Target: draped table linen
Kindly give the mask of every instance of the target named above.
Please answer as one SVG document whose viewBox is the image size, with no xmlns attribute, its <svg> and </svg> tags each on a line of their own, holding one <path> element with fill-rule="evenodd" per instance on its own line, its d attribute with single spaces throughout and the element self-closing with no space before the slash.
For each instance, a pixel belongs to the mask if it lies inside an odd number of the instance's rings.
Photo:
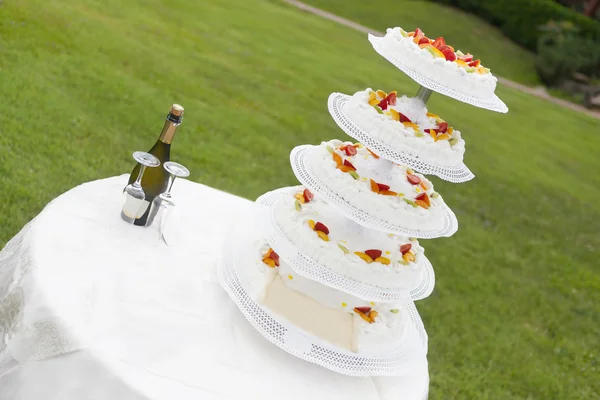
<svg viewBox="0 0 600 400">
<path fill-rule="evenodd" d="M 80 185 L 53 200 L 7 244 L 0 254 L 0 400 L 169 399 L 328 399 L 423 399 L 427 396 L 429 380 L 426 357 L 415 368 L 411 376 L 363 378 L 344 376 L 293 357 L 272 345 L 251 327 L 218 283 L 216 270 L 222 258 L 224 241 L 229 229 L 245 226 L 239 222 L 252 217 L 256 206 L 253 202 L 190 181 L 178 180 L 173 189 L 176 210 L 169 226 L 169 247 L 159 241 L 157 230 L 128 226 L 119 217 L 127 174 Z"/>
</svg>

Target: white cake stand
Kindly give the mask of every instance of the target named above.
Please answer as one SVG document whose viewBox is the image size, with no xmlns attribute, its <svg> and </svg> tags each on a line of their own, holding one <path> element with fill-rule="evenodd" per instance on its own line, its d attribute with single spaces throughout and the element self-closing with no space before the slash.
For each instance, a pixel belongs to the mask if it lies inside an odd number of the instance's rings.
<svg viewBox="0 0 600 400">
<path fill-rule="evenodd" d="M 329 204 L 337 208 L 347 217 L 359 224 L 366 227 L 388 233 L 398 234 L 409 237 L 413 237 L 423 239 L 429 239 L 452 236 L 458 229 L 458 222 L 455 215 L 447 205 L 443 204 L 444 212 L 444 220 L 442 226 L 438 229 L 419 229 L 396 225 L 371 215 L 364 210 L 357 208 L 340 196 L 325 183 L 318 178 L 313 172 L 307 156 L 314 146 L 308 145 L 294 147 L 290 155 L 290 159 L 293 171 L 297 179 L 310 190 L 318 195 Z"/>
<path fill-rule="evenodd" d="M 258 198 L 256 202 L 268 206 L 267 215 L 259 220 L 264 222 L 264 232 L 268 242 L 295 272 L 309 279 L 350 294 L 361 299 L 378 302 L 390 302 L 410 299 L 414 301 L 424 299 L 431 294 L 435 285 L 435 275 L 431 263 L 424 257 L 424 263 L 419 278 L 411 287 L 403 288 L 383 288 L 361 282 L 338 273 L 319 263 L 298 248 L 280 228 L 274 216 L 273 208 L 282 197 L 289 194 L 292 188 L 287 187 L 268 192 Z"/>
<path fill-rule="evenodd" d="M 432 90 L 436 92 L 460 101 L 481 108 L 502 113 L 508 113 L 508 108 L 503 101 L 494 94 L 487 98 L 480 98 L 468 95 L 447 87 L 444 81 L 438 81 L 422 75 L 418 72 L 407 67 L 403 60 L 404 54 L 400 53 L 396 54 L 392 54 L 387 51 L 382 44 L 384 38 L 369 34 L 368 39 L 371 43 L 375 51 L 399 69 L 424 88 L 430 92 L 421 98 L 426 102 Z"/>
<path fill-rule="evenodd" d="M 456 166 L 446 166 L 439 164 L 435 164 L 413 156 L 397 148 L 395 148 L 377 139 L 370 134 L 359 127 L 354 123 L 351 116 L 344 112 L 344 105 L 352 97 L 341 93 L 333 93 L 329 96 L 328 103 L 328 108 L 332 117 L 339 127 L 348 135 L 372 150 L 379 156 L 385 158 L 398 164 L 407 166 L 425 175 L 434 175 L 446 181 L 456 183 L 460 183 L 468 181 L 474 178 L 474 174 L 470 171 L 464 163 Z"/>
<path fill-rule="evenodd" d="M 407 312 L 407 330 L 403 340 L 395 348 L 383 353 L 355 353 L 330 344 L 297 327 L 252 299 L 245 279 L 244 268 L 252 266 L 251 257 L 239 250 L 244 246 L 233 247 L 226 244 L 224 261 L 218 271 L 221 284 L 249 322 L 264 337 L 283 350 L 297 357 L 342 374 L 354 376 L 397 376 L 409 373 L 416 363 L 420 362 L 427 353 L 427 335 L 420 317 L 412 301 L 404 302 L 404 308 Z M 231 238 L 239 241 L 249 238 Z M 229 239 L 225 243 L 232 243 Z"/>
</svg>

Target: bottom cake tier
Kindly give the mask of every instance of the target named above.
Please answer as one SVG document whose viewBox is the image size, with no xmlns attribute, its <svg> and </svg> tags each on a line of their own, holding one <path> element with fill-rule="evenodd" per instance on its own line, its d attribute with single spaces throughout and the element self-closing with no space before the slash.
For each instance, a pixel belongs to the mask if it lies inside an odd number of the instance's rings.
<svg viewBox="0 0 600 400">
<path fill-rule="evenodd" d="M 245 229 L 243 239 L 239 233 L 226 242 L 239 244 L 233 251 L 229 245 L 220 272 L 221 283 L 249 321 L 261 334 L 282 349 L 298 357 L 343 374 L 359 376 L 380 375 L 401 375 L 409 371 L 413 363 L 422 361 L 427 351 L 427 336 L 417 311 L 412 302 L 392 303 L 376 303 L 363 300 L 298 275 L 277 256 L 258 232 L 251 234 Z"/>
</svg>

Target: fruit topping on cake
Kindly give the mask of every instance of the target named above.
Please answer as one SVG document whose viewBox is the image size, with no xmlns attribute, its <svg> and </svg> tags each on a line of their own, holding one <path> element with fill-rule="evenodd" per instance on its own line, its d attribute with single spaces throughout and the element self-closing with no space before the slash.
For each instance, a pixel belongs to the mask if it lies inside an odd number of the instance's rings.
<svg viewBox="0 0 600 400">
<path fill-rule="evenodd" d="M 447 61 L 456 63 L 459 66 L 465 69 L 468 73 L 490 74 L 490 69 L 483 67 L 479 59 L 474 60 L 474 58 L 470 53 L 465 54 L 459 50 L 455 50 L 452 46 L 448 45 L 443 37 L 439 37 L 434 40 L 427 37 L 421 29 L 417 28 L 415 31 L 409 32 L 402 30 L 400 31 L 402 36 L 412 38 L 412 41 L 421 48 L 427 51 L 435 58 L 442 58 Z"/>
<path fill-rule="evenodd" d="M 374 310 L 373 311 L 371 307 L 366 306 L 362 307 L 356 307 L 354 308 L 354 312 L 358 314 L 361 318 L 370 324 L 375 322 L 377 317 L 379 314 L 378 312 Z"/>
<path fill-rule="evenodd" d="M 269 248 L 267 252 L 263 255 L 263 257 L 262 261 L 267 265 L 272 268 L 279 267 L 280 263 L 279 255 L 271 248 Z"/>
<path fill-rule="evenodd" d="M 425 178 L 416 174 L 410 168 L 402 167 L 398 165 L 395 167 L 404 168 L 406 180 L 411 188 L 409 192 L 402 192 L 392 186 L 394 181 L 386 183 L 379 182 L 374 179 L 364 177 L 371 172 L 367 169 L 358 172 L 357 165 L 365 166 L 364 161 L 370 159 L 377 164 L 382 163 L 391 163 L 386 160 L 382 160 L 369 149 L 365 148 L 358 144 L 344 142 L 337 146 L 327 145 L 327 149 L 331 153 L 337 169 L 345 173 L 356 174 L 353 179 L 359 179 L 368 184 L 370 191 L 382 196 L 399 197 L 403 198 L 403 201 L 414 207 L 421 207 L 427 210 L 432 206 L 430 194 L 433 194 L 432 185 L 428 184 Z M 449 128 L 445 122 L 440 122 L 441 130 L 447 132 Z M 296 193 L 297 200 L 301 202 L 302 193 Z M 432 118 L 439 118 L 433 114 Z M 347 148 L 352 148 L 352 150 L 348 152 Z"/>
<path fill-rule="evenodd" d="M 328 228 L 323 223 L 319 222 L 315 222 L 315 221 L 311 219 L 312 220 L 308 220 L 308 224 L 311 229 L 316 232 L 319 237 L 323 240 L 327 242 L 329 241 L 329 237 L 328 236 L 330 232 Z"/>
<path fill-rule="evenodd" d="M 438 116 L 423 109 L 419 110 L 410 102 L 412 101 L 403 95 L 401 104 L 397 99 L 396 90 L 388 94 L 381 90 L 369 91 L 368 104 L 373 106 L 378 113 L 384 115 L 387 119 L 399 122 L 411 136 L 422 138 L 431 137 L 434 142 L 443 141 L 447 141 L 451 147 L 459 143 L 460 137 L 459 132 L 450 127 L 447 122 Z M 412 119 L 407 114 L 409 112 L 417 117 Z M 424 111 L 418 114 L 418 111 Z"/>
</svg>

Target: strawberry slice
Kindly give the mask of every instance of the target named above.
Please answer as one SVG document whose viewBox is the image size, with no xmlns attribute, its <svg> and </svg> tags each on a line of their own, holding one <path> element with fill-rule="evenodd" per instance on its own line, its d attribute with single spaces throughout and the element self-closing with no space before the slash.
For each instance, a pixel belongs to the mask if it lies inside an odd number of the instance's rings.
<svg viewBox="0 0 600 400">
<path fill-rule="evenodd" d="M 390 189 L 390 186 L 389 186 L 381 183 L 377 183 L 379 190 L 380 191 L 386 191 Z"/>
<path fill-rule="evenodd" d="M 412 174 L 408 174 L 407 176 L 407 180 L 413 185 L 418 185 L 421 181 L 421 179 L 417 176 Z"/>
<path fill-rule="evenodd" d="M 447 61 L 455 61 L 456 59 L 456 55 L 452 49 L 448 46 L 445 46 L 444 50 L 440 50 L 444 55 Z"/>
<path fill-rule="evenodd" d="M 388 106 L 388 103 L 385 97 L 384 99 L 382 99 L 378 105 L 381 109 L 382 110 L 386 110 Z"/>
<path fill-rule="evenodd" d="M 457 58 L 467 63 L 471 62 L 473 59 L 473 55 L 472 55 L 469 53 L 463 56 Z"/>
<path fill-rule="evenodd" d="M 316 231 L 320 231 L 326 234 L 327 235 L 329 234 L 329 230 L 323 223 L 319 222 L 318 221 L 315 225 L 314 230 Z"/>
<path fill-rule="evenodd" d="M 343 165 L 347 166 L 356 171 L 356 169 L 348 160 L 344 160 L 344 161 Z"/>
<path fill-rule="evenodd" d="M 447 131 L 448 127 L 448 123 L 447 122 L 443 122 L 439 124 L 438 125 L 438 132 L 443 133 L 445 133 Z"/>
<path fill-rule="evenodd" d="M 280 259 L 278 254 L 273 251 L 272 251 L 269 257 L 274 261 L 276 266 L 280 266 Z"/>
<path fill-rule="evenodd" d="M 355 311 L 365 314 L 367 314 L 371 311 L 371 307 L 365 306 L 361 307 L 355 307 L 354 310 Z"/>
<path fill-rule="evenodd" d="M 443 37 L 437 37 L 432 44 L 435 48 L 440 49 L 440 47 L 446 45 L 445 40 Z"/>
<path fill-rule="evenodd" d="M 400 246 L 400 251 L 402 255 L 406 254 L 407 252 L 411 250 L 412 246 L 412 244 L 408 243 L 409 244 L 404 244 Z"/>
<path fill-rule="evenodd" d="M 303 193 L 303 197 L 304 197 L 306 203 L 310 202 L 314 197 L 314 194 L 307 189 L 304 189 Z"/>
<path fill-rule="evenodd" d="M 352 145 L 347 145 L 345 148 L 346 155 L 351 156 L 353 156 L 357 154 L 357 152 L 356 148 Z"/>
<path fill-rule="evenodd" d="M 399 114 L 399 118 L 400 118 L 399 120 L 401 123 L 406 122 L 412 122 L 408 117 L 401 113 L 397 113 Z"/>
<path fill-rule="evenodd" d="M 468 63 L 469 66 L 472 67 L 479 67 L 480 65 L 480 60 L 478 59 L 476 60 L 474 60 Z"/>
<path fill-rule="evenodd" d="M 414 32 L 414 36 L 415 38 L 419 38 L 419 41 L 423 36 L 424 38 L 424 33 L 420 28 L 416 28 Z"/>
<path fill-rule="evenodd" d="M 381 250 L 371 249 L 370 250 L 366 250 L 364 253 L 371 257 L 374 260 L 381 256 L 382 255 L 382 251 Z"/>
<path fill-rule="evenodd" d="M 390 92 L 386 98 L 388 104 L 392 106 L 395 106 L 397 101 L 397 96 L 395 92 Z"/>
<path fill-rule="evenodd" d="M 422 44 L 429 44 L 430 42 L 429 38 L 428 38 L 425 36 L 421 38 L 418 43 L 419 45 Z"/>
</svg>

